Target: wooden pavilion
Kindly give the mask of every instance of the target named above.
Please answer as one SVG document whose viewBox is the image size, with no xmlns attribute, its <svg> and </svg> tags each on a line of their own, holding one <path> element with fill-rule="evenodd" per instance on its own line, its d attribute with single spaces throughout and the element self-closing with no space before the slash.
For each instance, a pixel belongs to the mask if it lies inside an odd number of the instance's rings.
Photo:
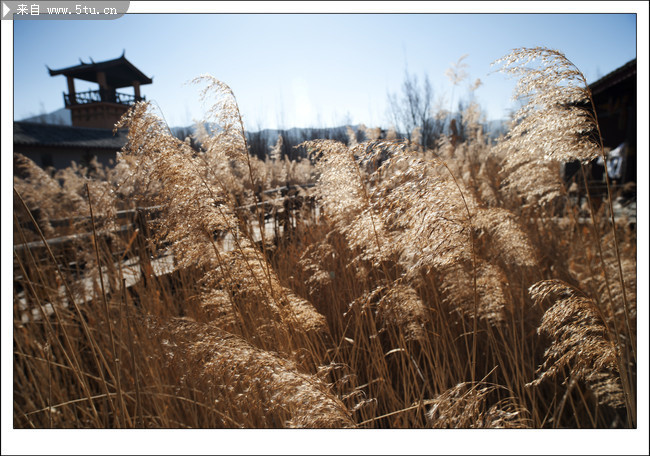
<svg viewBox="0 0 650 456">
<path fill-rule="evenodd" d="M 142 85 L 151 84 L 153 81 L 126 59 L 124 53 L 119 58 L 107 61 L 86 63 L 80 60 L 79 65 L 57 70 L 48 69 L 50 76 L 64 75 L 67 79 L 68 93 L 63 93 L 65 107 L 71 111 L 72 125 L 76 127 L 105 128 L 111 128 L 129 108 L 134 103 L 144 99 L 139 89 Z M 75 91 L 75 79 L 97 83 L 99 89 L 80 92 Z M 133 87 L 133 94 L 118 92 L 117 88 Z"/>
</svg>

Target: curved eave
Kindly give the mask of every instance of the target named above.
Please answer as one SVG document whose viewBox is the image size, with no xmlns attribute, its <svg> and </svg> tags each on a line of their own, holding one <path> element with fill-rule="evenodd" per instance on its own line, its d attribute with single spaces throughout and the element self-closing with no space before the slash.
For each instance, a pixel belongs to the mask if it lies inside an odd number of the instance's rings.
<svg viewBox="0 0 650 456">
<path fill-rule="evenodd" d="M 81 60 L 81 64 L 75 66 L 54 70 L 48 67 L 47 68 L 50 76 L 63 75 L 90 82 L 98 82 L 96 74 L 101 71 L 105 72 L 108 80 L 113 82 L 111 86 L 117 88 L 125 87 L 133 85 L 133 81 L 137 81 L 142 85 L 150 84 L 154 81 L 147 76 L 130 62 L 123 56 L 119 58 L 102 62 L 85 63 Z M 117 74 L 119 71 L 128 73 L 127 78 Z M 113 75 L 110 73 L 113 69 Z"/>
</svg>

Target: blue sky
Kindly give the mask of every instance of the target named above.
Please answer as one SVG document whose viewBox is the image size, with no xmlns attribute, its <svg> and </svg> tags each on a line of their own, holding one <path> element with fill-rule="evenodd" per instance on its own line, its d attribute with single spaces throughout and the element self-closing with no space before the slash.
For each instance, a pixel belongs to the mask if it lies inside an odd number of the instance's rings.
<svg viewBox="0 0 650 456">
<path fill-rule="evenodd" d="M 581 69 L 590 83 L 636 57 L 637 24 L 635 14 L 154 14 L 132 14 L 113 21 L 14 21 L 14 120 L 63 107 L 62 92 L 67 91 L 65 77 L 49 77 L 46 66 L 56 69 L 78 64 L 79 59 L 100 61 L 118 57 L 124 49 L 129 60 L 154 80 L 153 85 L 142 86 L 142 94 L 158 105 L 170 126 L 189 125 L 203 114 L 196 87 L 184 84 L 199 74 L 209 73 L 231 86 L 238 100 L 247 128 L 323 126 L 333 126 L 349 122 L 388 127 L 391 121 L 387 114 L 387 93 L 399 91 L 406 70 L 422 78 L 426 74 L 432 82 L 437 103 L 446 108 L 468 97 L 468 85 L 479 77 L 484 84 L 474 94 L 489 119 L 505 118 L 514 105 L 511 98 L 514 81 L 492 71 L 491 62 L 517 47 L 540 45 L 561 50 Z M 464 55 L 469 79 L 455 89 L 445 74 L 446 69 Z M 77 90 L 94 87 L 78 80 Z"/>
</svg>

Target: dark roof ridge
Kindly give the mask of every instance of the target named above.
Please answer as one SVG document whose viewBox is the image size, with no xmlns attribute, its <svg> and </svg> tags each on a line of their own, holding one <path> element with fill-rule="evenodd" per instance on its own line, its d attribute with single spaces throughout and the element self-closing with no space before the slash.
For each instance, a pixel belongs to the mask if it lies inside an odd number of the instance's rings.
<svg viewBox="0 0 650 456">
<path fill-rule="evenodd" d="M 66 128 L 78 130 L 98 130 L 105 131 L 110 130 L 112 133 L 113 128 L 86 127 L 82 127 L 64 124 L 59 124 L 49 123 L 34 121 L 14 121 L 14 124 L 21 124 L 37 126 L 51 127 L 62 128 Z M 118 129 L 118 131 L 123 130 L 128 130 L 128 127 Z"/>
<path fill-rule="evenodd" d="M 128 141 L 128 129 L 119 129 L 114 134 L 112 129 L 108 128 L 77 127 L 65 125 L 45 124 L 34 122 L 14 122 L 13 131 L 13 141 L 15 145 L 30 146 L 42 146 L 63 147 L 120 150 Z"/>
<path fill-rule="evenodd" d="M 97 70 L 112 68 L 117 66 L 124 65 L 134 72 L 141 84 L 150 84 L 154 81 L 147 76 L 130 62 L 126 58 L 124 52 L 120 57 L 100 62 L 95 62 L 91 60 L 92 63 L 85 63 L 80 58 L 80 64 L 73 66 L 56 70 L 51 69 L 46 65 L 50 76 L 62 75 L 73 76 L 82 72 L 94 69 Z"/>
<path fill-rule="evenodd" d="M 588 85 L 593 94 L 595 94 L 623 80 L 636 74 L 636 57 L 623 65 L 595 81 Z"/>
</svg>

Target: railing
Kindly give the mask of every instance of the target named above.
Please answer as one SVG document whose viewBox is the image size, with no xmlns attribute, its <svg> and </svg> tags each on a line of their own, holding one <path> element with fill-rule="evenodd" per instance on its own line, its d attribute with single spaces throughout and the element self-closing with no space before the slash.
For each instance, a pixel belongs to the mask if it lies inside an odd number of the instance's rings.
<svg viewBox="0 0 650 456">
<path fill-rule="evenodd" d="M 78 217 L 48 221 L 51 227 L 75 226 L 86 232 L 14 245 L 14 298 L 19 310 L 19 317 L 23 323 L 42 318 L 42 310 L 48 316 L 54 313 L 49 291 L 45 306 L 37 307 L 30 304 L 25 286 L 30 276 L 49 277 L 54 284 L 58 280 L 52 262 L 52 258 L 57 264 L 56 268 L 64 272 L 75 288 L 75 303 L 86 303 L 96 298 L 94 291 L 94 280 L 86 269 L 86 256 L 80 253 L 86 246 L 98 242 L 109 251 L 124 288 L 128 289 L 139 283 L 145 283 L 153 278 L 166 276 L 174 271 L 175 259 L 165 243 L 151 243 L 151 230 L 161 214 L 161 207 L 156 206 L 122 211 L 117 212 L 116 222 L 127 222 L 112 229 L 93 232 L 91 217 Z M 313 197 L 300 195 L 299 187 L 289 186 L 261 192 L 263 196 L 281 195 L 255 204 L 236 207 L 236 212 L 256 242 L 261 239 L 260 230 L 271 230 L 265 239 L 279 241 L 289 239 L 294 229 L 298 227 L 299 220 L 303 215 L 313 219 L 319 214 Z M 213 232 L 213 237 L 226 252 L 234 248 L 232 233 L 224 232 Z M 57 289 L 49 290 L 59 296 L 64 307 L 70 303 L 66 288 L 62 285 Z M 109 280 L 106 290 L 117 290 L 120 285 Z M 21 227 L 36 229 L 31 223 L 21 223 Z"/>
<path fill-rule="evenodd" d="M 313 215 L 315 207 L 313 198 L 300 196 L 298 192 L 300 188 L 312 187 L 313 183 L 302 186 L 286 186 L 261 192 L 264 196 L 279 195 L 279 197 L 265 200 L 259 203 L 239 206 L 234 209 L 243 219 L 258 222 L 256 215 L 260 207 L 263 212 L 265 226 L 270 219 L 273 221 L 274 237 L 278 238 L 280 233 L 287 234 L 289 230 L 297 225 L 297 212 L 306 209 Z M 154 206 L 120 211 L 116 213 L 117 228 L 110 231 L 97 232 L 97 239 L 110 245 L 116 236 L 126 240 L 132 239 L 130 243 L 134 248 L 127 247 L 126 251 L 111 250 L 114 259 L 137 256 L 142 261 L 146 261 L 155 253 L 148 250 L 147 240 L 150 236 L 150 227 L 160 216 L 162 207 Z M 62 219 L 49 220 L 49 225 L 54 228 L 74 226 L 78 229 L 86 231 L 70 235 L 46 239 L 47 246 L 40 240 L 13 245 L 15 255 L 31 255 L 37 258 L 47 258 L 48 247 L 60 265 L 74 264 L 78 267 L 78 253 L 81 243 L 93 241 L 91 217 L 75 217 Z M 37 230 L 31 222 L 20 222 L 23 228 Z M 215 239 L 222 238 L 228 233 L 214 233 Z M 32 210 L 32 215 L 37 215 L 38 210 Z M 135 238 L 134 233 L 139 234 Z"/>
<path fill-rule="evenodd" d="M 68 107 L 72 105 L 85 104 L 104 102 L 109 102 L 126 105 L 131 105 L 138 101 L 144 100 L 146 98 L 136 96 L 131 94 L 116 92 L 115 90 L 107 89 L 101 89 L 97 90 L 90 90 L 82 92 L 78 92 L 71 94 L 63 93 L 65 106 Z"/>
</svg>

